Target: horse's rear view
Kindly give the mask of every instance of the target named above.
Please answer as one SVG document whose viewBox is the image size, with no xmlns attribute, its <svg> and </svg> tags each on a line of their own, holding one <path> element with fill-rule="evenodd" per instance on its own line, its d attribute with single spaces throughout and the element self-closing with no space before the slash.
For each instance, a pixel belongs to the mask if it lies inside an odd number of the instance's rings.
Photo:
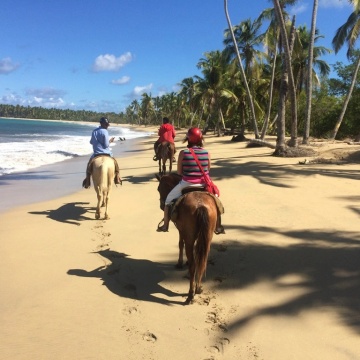
<svg viewBox="0 0 360 360">
<path fill-rule="evenodd" d="M 114 162 L 112 158 L 108 156 L 99 156 L 94 159 L 92 165 L 92 177 L 95 190 L 97 194 L 97 200 L 98 200 L 96 209 L 95 218 L 98 219 L 100 218 L 100 208 L 105 207 L 104 219 L 109 219 L 108 207 L 109 203 L 109 198 L 114 178 L 115 173 L 115 169 Z"/>
<path fill-rule="evenodd" d="M 204 192 L 195 191 L 185 195 L 177 209 L 177 217 L 175 223 L 179 233 L 179 257 L 178 266 L 182 266 L 182 253 L 184 245 L 189 268 L 190 280 L 190 285 L 188 297 L 186 301 L 188 303 L 193 301 L 194 295 L 202 292 L 201 283 L 207 265 L 207 261 L 211 243 L 216 226 L 217 220 L 217 208 L 213 198 Z"/>
<path fill-rule="evenodd" d="M 193 301 L 195 293 L 201 293 L 201 282 L 206 268 L 209 251 L 214 232 L 216 228 L 218 216 L 218 208 L 213 196 L 206 192 L 198 191 L 193 191 L 185 195 L 177 202 L 176 211 L 176 215 L 172 215 L 171 219 L 175 224 L 179 233 L 179 257 L 177 267 L 182 267 L 183 263 L 183 253 L 184 245 L 188 262 L 190 279 L 190 284 L 188 296 L 185 303 L 189 304 Z M 160 182 L 158 188 L 160 195 L 160 208 L 164 210 L 164 204 L 166 197 L 171 190 L 179 181 L 181 177 L 173 173 L 160 177 L 156 176 Z"/>
<path fill-rule="evenodd" d="M 172 169 L 173 159 L 175 152 L 175 145 L 174 143 L 166 142 L 162 142 L 158 147 L 157 152 L 159 164 L 159 174 L 164 175 L 166 174 L 166 163 L 168 159 L 169 161 L 169 173 L 171 173 Z"/>
</svg>

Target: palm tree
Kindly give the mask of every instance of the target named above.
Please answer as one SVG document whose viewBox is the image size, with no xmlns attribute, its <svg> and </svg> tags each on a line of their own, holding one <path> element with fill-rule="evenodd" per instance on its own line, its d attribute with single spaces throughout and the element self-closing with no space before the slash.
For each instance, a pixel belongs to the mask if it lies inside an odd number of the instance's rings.
<svg viewBox="0 0 360 360">
<path fill-rule="evenodd" d="M 202 97 L 209 108 L 209 115 L 216 114 L 218 119 L 217 122 L 218 135 L 220 136 L 220 127 L 225 128 L 222 109 L 221 108 L 221 101 L 224 97 L 233 101 L 237 101 L 235 94 L 227 87 L 229 75 L 228 55 L 224 52 L 216 51 L 211 52 L 205 53 L 205 58 L 200 59 L 197 65 L 201 70 L 203 75 L 203 79 L 197 77 L 199 91 Z"/>
<path fill-rule="evenodd" d="M 233 27 L 233 31 L 236 41 L 237 46 L 244 64 L 244 70 L 247 77 L 251 76 L 251 70 L 254 64 L 262 61 L 264 54 L 260 49 L 262 45 L 265 34 L 259 33 L 261 29 L 262 23 L 260 18 L 252 22 L 248 19 Z M 226 46 L 225 51 L 229 53 L 230 57 L 236 58 L 236 49 L 231 36 L 231 32 L 228 28 L 224 33 L 224 45 Z"/>
<path fill-rule="evenodd" d="M 151 94 L 144 93 L 142 94 L 141 107 L 141 112 L 143 120 L 146 126 L 150 121 L 151 116 L 154 114 L 154 109 L 153 100 L 151 96 Z"/>
<path fill-rule="evenodd" d="M 239 65 L 241 77 L 247 94 L 250 110 L 253 122 L 255 137 L 257 139 L 259 138 L 259 134 L 257 124 L 255 112 L 253 99 L 249 88 L 248 83 L 244 69 L 242 63 L 241 55 L 240 54 L 234 32 L 232 26 L 228 11 L 227 0 L 224 0 L 224 3 L 225 13 L 229 29 L 234 46 L 234 47 L 237 57 Z"/>
<path fill-rule="evenodd" d="M 286 69 L 288 76 L 289 84 L 289 93 L 291 101 L 292 120 L 291 133 L 291 139 L 289 143 L 290 146 L 297 146 L 297 113 L 296 92 L 294 78 L 292 68 L 291 44 L 288 38 L 286 27 L 281 5 L 280 4 L 280 0 L 273 0 L 276 16 L 280 27 L 280 31 L 282 40 L 282 47 L 284 54 Z M 291 3 L 288 1 L 283 1 L 282 4 Z M 296 1 L 291 1 L 292 5 Z M 294 29 L 294 19 L 292 28 Z"/>
<path fill-rule="evenodd" d="M 190 126 L 191 128 L 196 112 L 196 102 L 197 84 L 192 76 L 187 78 L 183 79 L 179 85 L 181 88 L 179 92 L 179 95 L 184 96 L 186 100 L 186 104 L 188 105 L 191 118 L 190 121 Z"/>
<path fill-rule="evenodd" d="M 311 69 L 309 66 L 309 49 L 311 41 L 311 35 L 305 26 L 301 26 L 297 28 L 297 39 L 292 56 L 293 70 L 297 95 L 301 93 L 303 89 L 307 90 L 309 75 L 311 79 L 311 83 L 315 83 L 316 85 L 320 85 L 320 80 L 315 70 L 316 68 L 322 77 L 327 76 L 330 72 L 330 67 L 327 62 L 320 59 L 320 56 L 331 52 L 331 50 L 322 46 L 313 46 L 311 64 L 312 62 Z M 322 36 L 318 36 L 318 32 L 316 29 L 314 40 L 313 39 L 314 45 Z"/>
<path fill-rule="evenodd" d="M 269 19 L 270 23 L 267 30 L 265 32 L 264 44 L 266 45 L 268 61 L 269 64 L 271 64 L 271 76 L 269 84 L 269 96 L 266 115 L 264 121 L 261 133 L 261 140 L 264 140 L 269 124 L 272 106 L 275 75 L 277 61 L 278 55 L 279 31 L 278 26 L 276 20 L 275 12 L 273 8 L 263 10 L 258 19 L 261 23 L 263 19 Z"/>
<path fill-rule="evenodd" d="M 350 15 L 347 21 L 337 30 L 332 42 L 336 54 L 341 49 L 345 42 L 347 42 L 348 46 L 347 56 L 349 60 L 352 54 L 355 49 L 355 43 L 359 36 L 360 18 L 360 1 L 356 0 L 353 0 L 354 7 L 354 11 Z M 360 66 L 360 55 L 357 60 L 354 72 L 352 78 L 351 84 L 346 97 L 344 101 L 342 110 L 331 135 L 331 139 L 334 140 L 342 122 L 355 85 Z"/>
<path fill-rule="evenodd" d="M 308 69 L 307 86 L 306 95 L 307 93 L 306 102 L 306 110 L 305 127 L 303 137 L 303 144 L 307 144 L 308 142 L 310 131 L 311 106 L 312 88 L 312 75 L 313 53 L 315 39 L 316 23 L 318 3 L 318 0 L 314 0 L 312 16 L 310 42 L 308 60 Z"/>
</svg>

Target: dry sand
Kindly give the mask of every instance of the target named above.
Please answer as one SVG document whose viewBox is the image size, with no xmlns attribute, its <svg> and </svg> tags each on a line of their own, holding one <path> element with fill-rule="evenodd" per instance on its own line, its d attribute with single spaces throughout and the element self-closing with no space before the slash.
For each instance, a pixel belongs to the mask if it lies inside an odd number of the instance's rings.
<svg viewBox="0 0 360 360">
<path fill-rule="evenodd" d="M 310 163 L 302 158 L 274 158 L 270 148 L 246 148 L 244 143 L 230 142 L 230 137 L 207 136 L 206 145 L 212 155 L 212 177 L 220 188 L 225 211 L 223 218 L 226 234 L 214 236 L 204 286 L 204 293 L 196 296 L 195 304 L 183 306 L 189 286 L 186 269 L 179 271 L 174 268 L 178 256 L 177 229 L 171 224 L 169 233 L 157 233 L 155 229 L 162 217 L 155 175 L 158 166 L 152 159 L 154 138 L 141 138 L 119 161 L 124 185 L 113 189 L 110 204 L 111 220 L 94 220 L 96 197 L 93 189 L 83 190 L 39 202 L 32 202 L 6 210 L 1 215 L 0 232 L 0 286 L 0 358 L 8 360 L 33 359 L 175 359 L 247 359 L 282 360 L 325 359 L 329 360 L 360 359 L 360 226 L 359 163 L 342 161 L 344 152 L 360 152 L 360 146 L 341 143 L 314 143 L 318 158 L 342 160 L 329 164 L 327 160 Z M 80 186 L 87 161 L 84 157 L 70 177 Z M 10 185 L 2 198 L 18 197 Z M 48 189 L 49 178 L 36 180 Z M 176 148 L 181 149 L 183 145 L 179 135 Z M 63 177 L 57 177 L 65 185 L 70 182 Z"/>
</svg>

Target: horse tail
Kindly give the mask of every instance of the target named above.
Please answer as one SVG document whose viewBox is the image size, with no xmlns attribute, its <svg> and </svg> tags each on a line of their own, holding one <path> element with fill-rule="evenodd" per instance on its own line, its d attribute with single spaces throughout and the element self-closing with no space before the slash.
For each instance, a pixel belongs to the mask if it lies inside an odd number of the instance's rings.
<svg viewBox="0 0 360 360">
<path fill-rule="evenodd" d="M 211 236 L 209 236 L 209 226 L 210 224 L 208 211 L 205 206 L 200 206 L 197 210 L 196 215 L 196 219 L 197 227 L 199 231 L 197 240 L 194 249 L 195 270 L 196 276 L 196 283 L 200 284 L 202 278 L 207 266 L 207 261 L 208 255 L 210 250 Z"/>
<path fill-rule="evenodd" d="M 111 186 L 112 179 L 111 175 L 112 171 L 111 170 L 111 166 L 109 165 L 108 158 L 104 158 L 102 163 L 100 166 L 101 171 L 100 172 L 100 177 L 99 181 L 98 188 L 101 193 L 103 197 L 107 197 L 107 195 Z"/>
</svg>

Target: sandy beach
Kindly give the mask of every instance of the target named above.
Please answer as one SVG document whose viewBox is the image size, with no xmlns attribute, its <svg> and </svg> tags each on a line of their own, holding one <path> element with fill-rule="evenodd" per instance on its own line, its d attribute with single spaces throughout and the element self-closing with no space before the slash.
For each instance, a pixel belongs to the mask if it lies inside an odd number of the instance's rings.
<svg viewBox="0 0 360 360">
<path fill-rule="evenodd" d="M 194 359 L 205 360 L 230 359 L 283 360 L 324 359 L 331 360 L 360 359 L 360 229 L 359 162 L 345 161 L 349 153 L 360 153 L 360 145 L 319 142 L 312 145 L 319 154 L 310 158 L 278 158 L 271 156 L 273 150 L 265 147 L 246 148 L 245 143 L 230 142 L 230 137 L 216 137 L 210 134 L 206 138 L 206 147 L 212 154 L 212 177 L 221 190 L 221 199 L 225 208 L 223 219 L 226 234 L 214 235 L 202 295 L 196 295 L 194 305 L 184 306 L 189 284 L 186 269 L 175 270 L 178 253 L 178 231 L 172 223 L 168 233 L 156 233 L 156 226 L 162 218 L 155 174 L 158 170 L 157 163 L 152 161 L 154 137 L 140 138 L 127 145 L 125 156 L 118 158 L 124 185 L 113 188 L 110 203 L 110 220 L 95 220 L 96 195 L 94 189 L 80 189 L 87 158 L 77 158 L 68 166 L 65 162 L 54 165 L 51 173 L 19 175 L 0 185 L 3 208 L 0 225 L 0 287 L 0 357 L 5 360 L 36 359 L 120 359 L 137 360 Z M 180 131 L 176 144 L 179 151 L 183 146 Z M 44 195 L 34 202 L 36 192 Z M 314 157 L 323 159 L 312 164 Z M 28 191 L 33 195 L 24 199 Z"/>
</svg>

